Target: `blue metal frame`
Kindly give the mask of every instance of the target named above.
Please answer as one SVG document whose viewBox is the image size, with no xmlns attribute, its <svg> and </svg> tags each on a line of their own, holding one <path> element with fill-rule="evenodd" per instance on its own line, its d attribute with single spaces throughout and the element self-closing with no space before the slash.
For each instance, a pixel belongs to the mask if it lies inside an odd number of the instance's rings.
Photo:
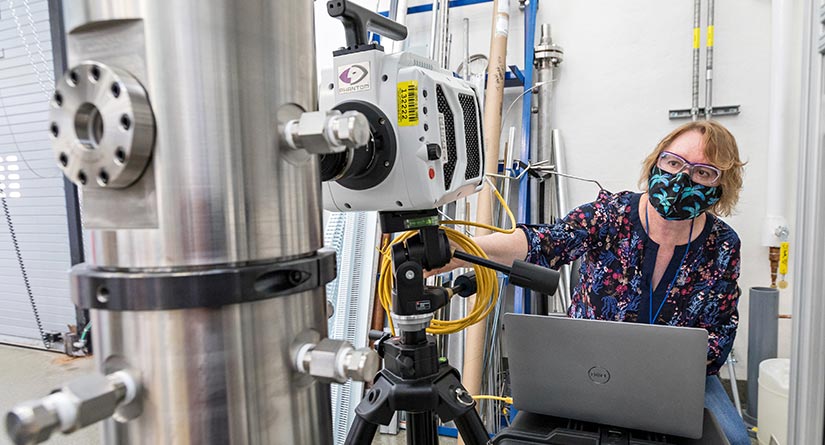
<svg viewBox="0 0 825 445">
<path fill-rule="evenodd" d="M 458 432 L 456 428 L 439 425 L 437 428 L 437 432 L 439 436 L 449 437 L 456 438 L 458 437 Z"/>
<path fill-rule="evenodd" d="M 531 89 L 533 85 L 533 69 L 536 19 L 539 0 L 530 0 L 524 14 L 525 27 L 524 48 L 524 91 Z M 522 144 L 521 159 L 525 161 L 530 160 L 531 149 L 532 93 L 528 93 L 523 96 L 522 109 Z M 530 197 L 529 190 L 528 175 L 524 175 L 520 181 L 519 188 L 519 201 L 518 220 L 529 223 L 530 217 L 529 201 Z M 514 310 L 518 313 L 530 313 L 530 292 L 521 288 L 516 288 L 515 293 Z"/>
</svg>

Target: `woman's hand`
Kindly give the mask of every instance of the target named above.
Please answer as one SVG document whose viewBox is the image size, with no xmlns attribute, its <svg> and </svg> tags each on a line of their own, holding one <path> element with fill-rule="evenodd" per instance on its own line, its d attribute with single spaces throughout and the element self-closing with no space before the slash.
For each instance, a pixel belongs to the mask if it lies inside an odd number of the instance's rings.
<svg viewBox="0 0 825 445">
<path fill-rule="evenodd" d="M 441 268 L 432 270 L 424 270 L 424 277 L 425 279 L 435 275 L 446 273 L 458 268 L 472 267 L 472 264 L 462 260 L 453 257 L 449 263 Z M 451 250 L 456 250 L 457 246 L 451 241 Z"/>
<path fill-rule="evenodd" d="M 501 233 L 496 233 L 472 238 L 473 241 L 483 250 L 490 260 L 509 266 L 516 259 L 524 259 L 527 254 L 528 248 L 526 236 L 522 230 L 517 229 L 515 232 L 509 234 Z M 442 268 L 430 271 L 425 271 L 424 276 L 426 278 L 436 274 L 445 273 L 461 267 L 471 267 L 472 264 L 462 260 L 454 258 Z M 451 241 L 451 248 L 455 250 L 459 247 Z"/>
</svg>

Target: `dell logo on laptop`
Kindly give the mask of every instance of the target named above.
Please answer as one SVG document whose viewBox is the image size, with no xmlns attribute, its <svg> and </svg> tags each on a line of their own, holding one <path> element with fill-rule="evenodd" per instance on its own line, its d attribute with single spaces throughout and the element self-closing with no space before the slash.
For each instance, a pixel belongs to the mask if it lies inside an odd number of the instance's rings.
<svg viewBox="0 0 825 445">
<path fill-rule="evenodd" d="M 588 378 L 595 383 L 600 384 L 604 384 L 608 382 L 610 378 L 610 374 L 607 369 L 600 367 L 596 366 L 591 368 L 588 372 Z"/>
</svg>

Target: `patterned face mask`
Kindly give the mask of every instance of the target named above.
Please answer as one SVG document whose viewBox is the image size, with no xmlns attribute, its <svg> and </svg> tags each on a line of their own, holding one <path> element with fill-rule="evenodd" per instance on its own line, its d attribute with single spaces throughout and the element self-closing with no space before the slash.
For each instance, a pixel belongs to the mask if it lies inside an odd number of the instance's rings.
<svg viewBox="0 0 825 445">
<path fill-rule="evenodd" d="M 719 200 L 722 193 L 721 186 L 706 186 L 697 184 L 691 180 L 687 172 L 681 172 L 674 175 L 654 166 L 651 171 L 648 185 L 649 201 L 660 215 L 667 220 L 686 220 L 696 218 Z"/>
</svg>

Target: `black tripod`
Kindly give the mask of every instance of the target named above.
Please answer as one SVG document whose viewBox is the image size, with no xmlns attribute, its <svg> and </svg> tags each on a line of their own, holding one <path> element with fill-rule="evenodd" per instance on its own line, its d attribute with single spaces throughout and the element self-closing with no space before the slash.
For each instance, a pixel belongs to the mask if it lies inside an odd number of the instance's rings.
<svg viewBox="0 0 825 445">
<path fill-rule="evenodd" d="M 392 247 L 392 256 L 395 281 L 392 302 L 392 316 L 400 336 L 392 338 L 385 334 L 376 344 L 377 351 L 384 359 L 384 367 L 375 378 L 372 387 L 355 410 L 356 415 L 345 443 L 349 445 L 371 444 L 379 425 L 388 425 L 396 411 L 407 411 L 407 444 L 412 445 L 434 445 L 438 443 L 436 416 L 444 422 L 454 421 L 461 436 L 468 445 L 481 445 L 489 442 L 489 435 L 475 408 L 475 402 L 460 382 L 460 373 L 439 356 L 434 338 L 425 332 L 435 311 L 447 304 L 453 295 L 469 296 L 476 292 L 475 274 L 467 274 L 456 279 L 452 288 L 424 286 L 423 271 L 444 267 L 453 256 L 446 234 L 438 228 L 438 213 L 434 210 L 413 212 L 382 212 L 380 216 L 382 231 L 388 233 L 417 229 L 420 234 Z M 454 252 L 457 258 L 496 269 L 509 275 L 513 284 L 552 294 L 557 286 L 559 274 L 555 271 L 519 261 L 515 262 L 511 268 L 461 252 Z"/>
</svg>

